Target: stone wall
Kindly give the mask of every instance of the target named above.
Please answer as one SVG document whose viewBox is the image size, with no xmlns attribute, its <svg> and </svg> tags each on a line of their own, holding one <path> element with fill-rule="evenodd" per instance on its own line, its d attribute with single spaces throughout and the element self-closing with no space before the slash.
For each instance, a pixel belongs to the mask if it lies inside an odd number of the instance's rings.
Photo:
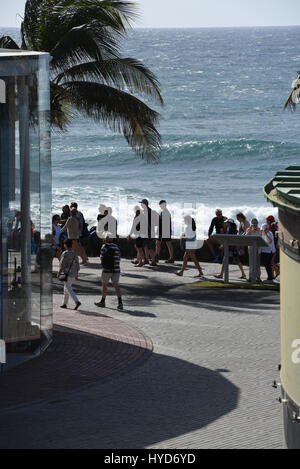
<svg viewBox="0 0 300 469">
<path fill-rule="evenodd" d="M 120 237 L 117 241 L 119 247 L 123 258 L 132 259 L 136 258 L 136 252 L 134 240 L 128 242 L 127 238 Z M 86 250 L 88 256 L 92 257 L 96 257 L 100 255 L 100 251 L 102 242 L 97 236 L 82 240 L 82 244 L 83 244 Z M 203 247 L 196 251 L 197 257 L 200 261 L 205 262 L 212 262 L 213 258 L 205 242 Z M 180 246 L 180 239 L 176 239 L 172 239 L 172 243 L 174 251 L 174 259 L 178 261 L 182 260 L 184 252 Z M 163 241 L 161 249 L 160 259 L 165 260 L 169 258 L 167 246 Z M 247 264 L 247 258 L 241 260 Z"/>
</svg>

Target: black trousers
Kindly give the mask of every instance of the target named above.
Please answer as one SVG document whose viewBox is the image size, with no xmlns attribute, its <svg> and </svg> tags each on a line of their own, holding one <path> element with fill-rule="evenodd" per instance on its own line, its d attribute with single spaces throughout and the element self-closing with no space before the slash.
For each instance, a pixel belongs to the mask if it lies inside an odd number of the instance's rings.
<svg viewBox="0 0 300 469">
<path fill-rule="evenodd" d="M 261 262 L 264 266 L 266 269 L 268 277 L 268 280 L 273 280 L 273 276 L 271 263 L 272 261 L 273 253 L 266 253 L 262 252 L 261 255 Z"/>
</svg>

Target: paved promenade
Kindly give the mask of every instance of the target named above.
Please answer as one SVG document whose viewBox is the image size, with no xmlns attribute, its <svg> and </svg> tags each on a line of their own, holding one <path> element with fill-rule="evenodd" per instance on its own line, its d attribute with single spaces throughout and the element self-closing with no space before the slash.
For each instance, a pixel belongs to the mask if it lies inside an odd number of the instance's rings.
<svg viewBox="0 0 300 469">
<path fill-rule="evenodd" d="M 111 287 L 106 309 L 99 309 L 93 304 L 100 299 L 100 271 L 97 259 L 92 259 L 90 265 L 81 270 L 81 279 L 74 286 L 82 304 L 79 311 L 61 310 L 58 306 L 62 301 L 62 286 L 57 280 L 54 285 L 55 325 L 54 342 L 44 355 L 8 372 L 0 380 L 0 448 L 103 448 L 107 449 L 138 448 L 283 448 L 281 407 L 275 400 L 279 393 L 271 387 L 272 381 L 278 378 L 277 366 L 280 361 L 279 293 L 275 291 L 253 290 L 236 290 L 195 286 L 195 268 L 187 270 L 183 279 L 174 275 L 179 265 L 136 268 L 127 260 L 121 262 L 123 273 L 121 281 L 125 311 L 116 310 L 117 302 Z M 220 265 L 204 264 L 205 274 L 209 280 L 220 271 Z M 231 266 L 232 277 L 238 277 L 240 273 L 236 267 Z"/>
</svg>

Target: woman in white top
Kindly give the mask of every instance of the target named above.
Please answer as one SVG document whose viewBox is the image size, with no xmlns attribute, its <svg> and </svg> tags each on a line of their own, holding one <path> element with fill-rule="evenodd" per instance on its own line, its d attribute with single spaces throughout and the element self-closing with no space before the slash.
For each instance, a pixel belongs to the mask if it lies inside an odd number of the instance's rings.
<svg viewBox="0 0 300 469">
<path fill-rule="evenodd" d="M 191 216 L 187 215 L 184 219 L 184 223 L 186 224 L 185 232 L 183 233 L 181 237 L 185 242 L 185 253 L 183 259 L 183 263 L 180 271 L 176 272 L 176 275 L 183 276 L 183 273 L 190 258 L 194 263 L 199 272 L 199 277 L 203 277 L 203 272 L 199 263 L 196 257 L 195 250 L 197 249 L 196 232 L 196 225 L 195 221 Z"/>
<path fill-rule="evenodd" d="M 67 239 L 64 243 L 65 250 L 61 257 L 59 265 L 59 270 L 57 274 L 58 279 L 60 275 L 63 271 L 67 275 L 67 279 L 64 283 L 64 299 L 61 308 L 68 308 L 68 303 L 70 295 L 75 303 L 75 309 L 76 311 L 81 304 L 73 290 L 72 285 L 75 279 L 78 279 L 78 274 L 80 269 L 78 256 L 76 252 L 72 248 L 73 240 Z"/>
<path fill-rule="evenodd" d="M 238 234 L 241 235 L 245 235 L 247 230 L 250 226 L 250 224 L 245 215 L 241 212 L 239 212 L 236 216 L 236 218 L 240 224 L 238 231 Z"/>
<path fill-rule="evenodd" d="M 261 248 L 261 260 L 263 264 L 266 269 L 268 277 L 267 281 L 273 281 L 272 263 L 272 259 L 274 254 L 276 250 L 274 242 L 274 237 L 272 232 L 268 230 L 268 225 L 264 223 L 261 227 L 261 231 L 262 233 L 261 235 L 265 242 L 266 242 L 267 246 Z"/>
</svg>

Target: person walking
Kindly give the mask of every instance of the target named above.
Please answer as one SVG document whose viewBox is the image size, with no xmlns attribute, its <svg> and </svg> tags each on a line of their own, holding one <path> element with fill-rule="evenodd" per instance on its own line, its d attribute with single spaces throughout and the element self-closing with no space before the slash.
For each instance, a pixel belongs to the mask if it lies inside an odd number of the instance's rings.
<svg viewBox="0 0 300 469">
<path fill-rule="evenodd" d="M 161 211 L 159 215 L 159 229 L 158 238 L 156 241 L 156 250 L 155 259 L 158 264 L 161 247 L 162 242 L 166 243 L 169 253 L 169 258 L 164 263 L 174 263 L 174 253 L 171 239 L 172 225 L 171 214 L 167 208 L 167 204 L 165 200 L 160 200 L 159 204 Z"/>
<path fill-rule="evenodd" d="M 216 234 L 223 234 L 224 222 L 227 218 L 222 214 L 222 210 L 220 209 L 216 209 L 215 214 L 216 215 L 211 221 L 211 223 L 208 232 L 208 239 L 206 239 L 205 243 L 206 243 L 214 259 L 212 260 L 215 262 L 219 262 L 221 259 L 222 253 L 221 251 L 219 255 L 216 255 L 213 241 L 211 238 L 212 234 L 215 229 Z M 222 248 L 219 247 L 218 249 L 222 251 Z"/>
<path fill-rule="evenodd" d="M 59 265 L 59 270 L 57 274 L 58 279 L 62 273 L 67 274 L 67 278 L 64 282 L 64 296 L 63 303 L 60 308 L 68 308 L 68 303 L 70 295 L 75 303 L 75 310 L 77 310 L 81 304 L 73 290 L 72 285 L 75 279 L 78 279 L 78 275 L 80 268 L 79 264 L 79 260 L 76 252 L 72 248 L 73 241 L 71 239 L 67 239 L 64 243 L 65 251 L 62 253 Z"/>
<path fill-rule="evenodd" d="M 62 252 L 61 246 L 60 243 L 60 238 L 61 232 L 60 219 L 59 215 L 53 215 L 52 220 L 52 250 L 53 258 L 56 257 L 60 260 Z"/>
<path fill-rule="evenodd" d="M 239 212 L 238 214 L 237 212 L 236 218 L 240 225 L 238 230 L 238 234 L 241 235 L 245 235 L 247 230 L 250 226 L 250 224 L 245 215 L 241 212 Z"/>
<path fill-rule="evenodd" d="M 185 251 L 183 259 L 183 263 L 181 269 L 175 274 L 179 276 L 183 276 L 184 270 L 185 270 L 189 260 L 190 259 L 193 261 L 199 273 L 198 277 L 203 277 L 203 272 L 201 267 L 196 257 L 195 250 L 197 249 L 196 230 L 196 225 L 195 220 L 190 216 L 188 215 L 184 217 L 184 222 L 186 226 L 185 231 L 182 235 L 181 238 L 185 246 Z"/>
<path fill-rule="evenodd" d="M 146 218 L 148 228 L 147 233 L 147 237 L 144 248 L 146 258 L 146 262 L 151 259 L 150 266 L 157 266 L 155 258 L 155 253 L 153 247 L 153 240 L 155 237 L 155 227 L 158 226 L 158 220 L 159 218 L 157 212 L 153 210 L 149 207 L 149 203 L 147 199 L 143 199 L 138 203 L 141 203 L 142 213 Z"/>
<path fill-rule="evenodd" d="M 261 249 L 261 260 L 267 272 L 268 278 L 267 276 L 267 281 L 273 281 L 272 261 L 273 257 L 276 252 L 273 233 L 268 229 L 268 225 L 264 223 L 261 227 L 261 235 L 267 245 L 266 248 L 264 245 Z"/>
<path fill-rule="evenodd" d="M 64 205 L 62 208 L 62 212 L 60 216 L 60 219 L 61 227 L 63 227 L 67 220 L 71 215 L 71 213 L 69 205 Z"/>
<path fill-rule="evenodd" d="M 241 235 L 245 235 L 247 230 L 250 226 L 250 224 L 245 215 L 241 212 L 239 212 L 238 214 L 237 212 L 236 218 L 239 223 L 238 234 Z M 239 256 L 243 256 L 247 255 L 248 251 L 248 250 L 241 246 L 240 248 L 239 246 L 238 252 Z"/>
<path fill-rule="evenodd" d="M 266 222 L 268 226 L 268 230 L 272 232 L 273 234 L 274 241 L 275 247 L 275 252 L 273 255 L 271 264 L 272 268 L 273 276 L 275 278 L 280 275 L 280 271 L 277 264 L 276 263 L 276 258 L 279 258 L 278 236 L 278 224 L 277 224 L 273 215 L 268 215 L 270 216 L 266 217 Z"/>
<path fill-rule="evenodd" d="M 131 262 L 137 267 L 141 267 L 146 264 L 146 260 L 144 252 L 144 248 L 146 240 L 147 225 L 145 217 L 141 212 L 139 205 L 134 207 L 135 216 L 132 225 L 131 230 L 128 236 L 128 243 L 133 237 L 135 240 L 135 245 L 137 252 L 137 259 Z"/>
<path fill-rule="evenodd" d="M 79 223 L 79 235 L 80 239 L 83 235 L 83 232 L 85 220 L 83 214 L 78 209 L 78 205 L 76 202 L 72 202 L 70 205 L 70 207 L 71 211 L 75 209 L 76 211 L 76 218 L 78 219 Z"/>
<path fill-rule="evenodd" d="M 88 258 L 82 245 L 81 245 L 79 240 L 80 236 L 80 229 L 79 222 L 77 216 L 77 211 L 74 207 L 71 211 L 71 217 L 67 220 L 65 224 L 61 230 L 61 232 L 67 231 L 68 235 L 68 238 L 72 240 L 73 242 L 73 248 L 77 254 L 81 257 L 82 261 L 82 264 L 86 264 L 88 262 Z"/>
<path fill-rule="evenodd" d="M 103 244 L 101 249 L 100 258 L 100 262 L 103 268 L 102 275 L 102 297 L 100 301 L 94 303 L 96 306 L 104 308 L 106 305 L 105 301 L 106 301 L 108 283 L 111 280 L 115 290 L 118 300 L 118 305 L 117 310 L 124 310 L 121 294 L 119 286 L 120 274 L 120 252 L 119 247 L 115 244 L 111 242 L 113 235 L 107 231 L 104 236 Z"/>
</svg>

